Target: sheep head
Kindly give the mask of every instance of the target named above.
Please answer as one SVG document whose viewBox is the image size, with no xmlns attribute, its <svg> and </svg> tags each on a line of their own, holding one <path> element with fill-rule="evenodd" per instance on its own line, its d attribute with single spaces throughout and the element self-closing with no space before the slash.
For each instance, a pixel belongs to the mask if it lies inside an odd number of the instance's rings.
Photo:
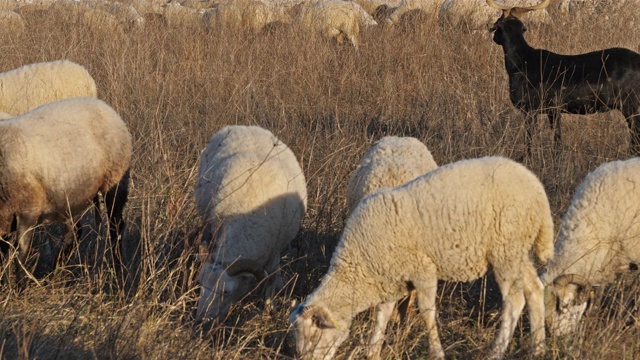
<svg viewBox="0 0 640 360">
<path fill-rule="evenodd" d="M 580 319 L 587 307 L 588 301 L 591 296 L 592 288 L 588 281 L 583 277 L 576 274 L 569 274 L 559 276 L 550 284 L 545 288 L 545 310 L 546 324 L 552 334 L 556 336 L 562 336 L 572 334 L 576 330 Z"/>
<path fill-rule="evenodd" d="M 196 316 L 196 320 L 221 321 L 225 318 L 232 304 L 238 301 L 249 292 L 256 284 L 265 278 L 265 271 L 254 261 L 243 259 L 239 259 L 228 265 L 208 262 L 204 263 L 201 269 L 198 280 L 201 286 L 201 293 L 197 308 Z"/>
<path fill-rule="evenodd" d="M 332 319 L 330 312 L 322 306 L 307 306 L 303 303 L 293 309 L 289 317 L 289 321 L 293 325 L 296 345 L 296 349 L 298 356 L 302 359 L 332 359 L 341 343 L 345 341 L 349 334 L 349 324 L 345 323 L 341 324 Z"/>
</svg>

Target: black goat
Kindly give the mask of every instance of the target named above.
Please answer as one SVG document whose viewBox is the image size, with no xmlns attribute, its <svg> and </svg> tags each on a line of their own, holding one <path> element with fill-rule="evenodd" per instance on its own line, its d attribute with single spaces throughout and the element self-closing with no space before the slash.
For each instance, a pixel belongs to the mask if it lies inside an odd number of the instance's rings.
<svg viewBox="0 0 640 360">
<path fill-rule="evenodd" d="M 503 11 L 502 16 L 498 19 L 490 30 L 494 32 L 493 41 L 502 46 L 505 56 L 505 65 L 509 78 L 509 88 L 511 101 L 515 106 L 526 114 L 526 138 L 527 156 L 531 155 L 531 134 L 535 117 L 539 113 L 546 113 L 554 133 L 554 141 L 556 149 L 560 145 L 561 137 L 560 113 L 587 114 L 618 109 L 624 115 L 631 132 L 631 151 L 635 154 L 640 154 L 640 54 L 624 48 L 611 48 L 578 55 L 562 55 L 529 46 L 523 36 L 526 28 L 519 18 L 528 11 L 542 9 L 549 5 L 550 0 L 546 0 L 536 6 L 512 8 L 496 4 L 493 0 L 487 0 L 487 4 Z"/>
</svg>

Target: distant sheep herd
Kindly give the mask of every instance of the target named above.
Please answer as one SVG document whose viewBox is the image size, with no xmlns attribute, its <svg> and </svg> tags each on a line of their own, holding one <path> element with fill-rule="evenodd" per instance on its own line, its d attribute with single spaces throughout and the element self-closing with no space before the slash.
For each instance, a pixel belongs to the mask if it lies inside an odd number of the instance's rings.
<svg viewBox="0 0 640 360">
<path fill-rule="evenodd" d="M 158 19 L 170 28 L 202 28 L 214 32 L 223 30 L 244 31 L 259 33 L 276 25 L 284 25 L 296 28 L 298 32 L 314 33 L 343 42 L 348 42 L 357 48 L 361 30 L 378 26 L 392 28 L 393 24 L 402 23 L 405 18 L 418 15 L 436 18 L 442 26 L 446 24 L 470 31 L 486 30 L 488 24 L 500 14 L 495 8 L 484 6 L 484 0 L 184 0 L 124 0 L 120 2 L 105 0 L 47 0 L 31 2 L 16 0 L 2 0 L 0 4 L 0 23 L 7 34 L 25 32 L 26 24 L 23 16 L 33 12 L 46 12 L 51 9 L 64 11 L 78 19 L 82 24 L 96 31 L 105 31 L 123 35 L 143 28 L 150 22 L 156 25 Z M 598 13 L 607 11 L 607 7 L 618 8 L 621 1 L 578 0 L 554 0 L 556 13 L 561 14 L 576 12 Z M 545 8 L 526 17 L 529 22 L 540 23 L 550 23 L 552 18 Z M 530 5 L 538 0 L 507 0 L 507 6 Z"/>
<path fill-rule="evenodd" d="M 528 305 L 533 355 L 545 353 L 545 325 L 553 335 L 573 334 L 586 307 L 591 288 L 613 281 L 614 275 L 640 263 L 640 186 L 640 159 L 605 163 L 586 176 L 562 219 L 554 248 L 553 220 L 544 187 L 535 175 L 523 165 L 502 157 L 471 158 L 438 167 L 427 147 L 416 138 L 384 137 L 371 146 L 350 178 L 346 191 L 349 217 L 322 284 L 289 314 L 298 353 L 302 358 L 331 359 L 348 336 L 354 315 L 375 306 L 376 323 L 369 342 L 368 358 L 379 358 L 386 326 L 397 302 L 415 289 L 419 309 L 427 327 L 431 357 L 445 357 L 436 326 L 437 280 L 470 281 L 493 271 L 503 298 L 502 321 L 489 358 L 500 359 L 505 355 L 524 306 Z M 0 127 L 0 236 L 15 232 L 17 247 L 0 242 L 4 255 L 13 247 L 17 257 L 10 273 L 20 281 L 28 272 L 24 266 L 36 225 L 62 221 L 68 228 L 64 244 L 69 245 L 76 231 L 73 220 L 91 205 L 99 205 L 103 196 L 109 215 L 109 233 L 115 261 L 120 261 L 118 247 L 124 228 L 122 212 L 127 200 L 132 137 L 121 117 L 97 96 L 96 83 L 83 66 L 64 60 L 28 65 L 0 74 Z M 196 314 L 197 321 L 223 321 L 232 305 L 262 282 L 268 299 L 284 286 L 280 270 L 280 252 L 296 237 L 307 207 L 307 187 L 304 172 L 290 148 L 269 131 L 257 126 L 226 126 L 213 135 L 200 156 L 194 203 L 203 225 L 199 279 L 201 289 Z M 450 12 L 474 9 L 479 23 L 495 10 L 503 11 L 493 28 L 495 42 L 503 46 L 511 88 L 519 84 L 509 66 L 510 47 L 516 41 L 523 42 L 521 15 L 532 12 L 534 21 L 545 21 L 550 0 L 518 8 L 486 1 L 490 6 L 480 7 L 480 1 L 401 1 L 387 4 L 381 0 L 281 0 L 187 0 L 176 2 L 135 0 L 129 3 L 64 3 L 82 9 L 82 21 L 126 27 L 128 31 L 144 25 L 147 14 L 160 14 L 169 26 L 195 25 L 241 27 L 255 32 L 272 22 L 296 23 L 335 38 L 343 37 L 357 47 L 360 26 L 375 26 L 382 12 L 386 23 L 394 23 L 410 10 Z M 625 78 L 609 90 L 625 94 L 625 115 L 631 123 L 640 115 L 640 55 L 627 50 L 630 57 L 613 65 Z M 585 75 L 575 80 L 575 87 L 590 86 L 587 73 L 593 66 L 588 58 L 563 57 L 563 65 Z M 19 3 L 4 2 L 0 20 L 19 23 Z M 531 100 L 524 105 L 517 96 L 511 95 L 516 107 L 541 106 Z M 577 1 L 559 1 L 558 8 L 569 12 Z M 547 265 L 538 275 L 531 254 Z M 614 102 L 607 109 L 618 108 Z"/>
</svg>

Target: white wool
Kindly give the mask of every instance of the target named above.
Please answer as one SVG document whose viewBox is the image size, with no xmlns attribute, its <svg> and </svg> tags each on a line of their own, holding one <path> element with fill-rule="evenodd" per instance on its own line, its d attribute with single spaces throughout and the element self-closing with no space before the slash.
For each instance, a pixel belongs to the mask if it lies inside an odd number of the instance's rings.
<svg viewBox="0 0 640 360">
<path fill-rule="evenodd" d="M 430 352 L 433 357 L 444 358 L 435 323 L 437 280 L 471 281 L 484 275 L 489 269 L 493 271 L 500 286 L 505 304 L 501 326 L 491 354 L 495 358 L 501 358 L 507 349 L 525 300 L 529 307 L 532 331 L 533 354 L 541 355 L 544 351 L 544 317 L 543 288 L 530 257 L 530 251 L 544 262 L 553 256 L 553 222 L 546 193 L 537 177 L 520 164 L 504 158 L 489 157 L 462 161 L 440 167 L 400 187 L 381 190 L 361 201 L 350 217 L 332 258 L 330 268 L 319 286 L 298 309 L 291 313 L 290 320 L 294 326 L 299 355 L 320 359 L 330 359 L 342 341 L 346 340 L 351 322 L 355 315 L 373 306 L 378 306 L 378 321 L 386 325 L 392 304 L 407 294 L 407 283 L 411 283 L 417 291 L 420 311 L 429 328 Z"/>
<path fill-rule="evenodd" d="M 0 111 L 15 115 L 21 114 L 33 109 L 38 106 L 61 99 L 76 97 L 97 97 L 97 91 L 95 81 L 84 67 L 76 63 L 66 60 L 31 64 L 23 66 L 16 69 L 0 73 Z"/>
<path fill-rule="evenodd" d="M 306 209 L 307 192 L 305 179 L 298 161 L 290 149 L 269 131 L 255 126 L 227 126 L 213 135 L 200 157 L 198 182 L 195 192 L 196 208 L 213 237 L 215 247 L 200 274 L 203 291 L 198 306 L 197 318 L 203 318 L 223 319 L 231 304 L 249 291 L 248 283 L 251 279 L 241 273 L 235 277 L 228 274 L 224 269 L 238 260 L 251 261 L 260 272 L 269 274 L 276 273 L 274 280 L 269 282 L 267 291 L 273 293 L 282 281 L 278 271 L 281 251 L 297 234 Z"/>
</svg>

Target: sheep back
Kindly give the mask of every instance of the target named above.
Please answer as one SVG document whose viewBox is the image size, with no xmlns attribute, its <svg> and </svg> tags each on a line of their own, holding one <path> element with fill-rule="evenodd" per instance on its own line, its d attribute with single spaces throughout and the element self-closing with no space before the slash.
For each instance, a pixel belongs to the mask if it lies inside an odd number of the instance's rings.
<svg viewBox="0 0 640 360">
<path fill-rule="evenodd" d="M 72 214 L 85 210 L 99 191 L 105 193 L 119 182 L 129 168 L 132 147 L 131 136 L 125 124 L 117 113 L 103 101 L 92 98 L 74 98 L 43 105 L 27 113 L 0 122 L 0 140 L 2 156 L 0 160 L 1 177 L 0 182 L 0 228 L 6 231 L 15 213 L 27 213 L 44 223 L 63 220 L 71 209 Z"/>
<path fill-rule="evenodd" d="M 347 188 L 347 206 L 350 212 L 357 206 L 358 202 L 366 196 L 382 188 L 400 186 L 436 168 L 437 165 L 427 147 L 417 139 L 410 137 L 399 137 L 389 136 L 376 141 L 365 154 L 350 178 Z"/>
<path fill-rule="evenodd" d="M 197 211 L 206 223 L 210 223 L 213 234 L 221 226 L 225 227 L 216 240 L 233 239 L 233 248 L 225 249 L 225 255 L 233 259 L 239 257 L 263 260 L 266 254 L 278 252 L 295 237 L 299 229 L 300 223 L 306 209 L 306 181 L 295 156 L 290 149 L 269 131 L 255 126 L 227 126 L 214 134 L 200 156 L 199 175 L 195 194 Z"/>
<path fill-rule="evenodd" d="M 579 274 L 593 284 L 599 284 L 611 281 L 620 268 L 627 267 L 629 263 L 640 263 L 640 223 L 637 218 L 640 214 L 640 159 L 634 158 L 624 161 L 614 161 L 603 164 L 587 175 L 575 194 L 562 219 L 556 243 L 556 254 L 542 278 L 544 283 L 549 283 L 562 274 Z"/>
<path fill-rule="evenodd" d="M 0 73 L 0 111 L 16 115 L 24 113 L 40 105 L 67 98 L 76 97 L 97 97 L 97 90 L 95 81 L 84 67 L 76 63 L 66 60 L 38 63 L 26 65 L 10 71 Z"/>
</svg>

